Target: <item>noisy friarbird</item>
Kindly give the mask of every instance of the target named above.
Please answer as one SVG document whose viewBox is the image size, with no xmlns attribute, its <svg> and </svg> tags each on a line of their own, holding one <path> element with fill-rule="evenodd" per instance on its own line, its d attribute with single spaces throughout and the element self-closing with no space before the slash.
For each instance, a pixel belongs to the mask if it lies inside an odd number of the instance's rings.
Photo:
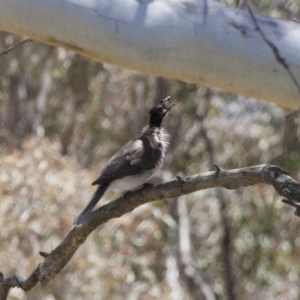
<svg viewBox="0 0 300 300">
<path fill-rule="evenodd" d="M 149 181 L 149 179 L 155 175 L 162 165 L 167 149 L 169 136 L 161 126 L 163 120 L 174 104 L 169 106 L 168 103 L 171 98 L 170 96 L 162 100 L 150 110 L 150 117 L 149 124 L 142 131 L 139 137 L 129 142 L 124 146 L 114 155 L 110 158 L 97 179 L 91 185 L 98 185 L 97 189 L 91 199 L 76 218 L 72 224 L 79 225 L 83 223 L 99 201 L 103 197 L 108 200 L 112 200 L 128 191 L 136 189 Z"/>
</svg>

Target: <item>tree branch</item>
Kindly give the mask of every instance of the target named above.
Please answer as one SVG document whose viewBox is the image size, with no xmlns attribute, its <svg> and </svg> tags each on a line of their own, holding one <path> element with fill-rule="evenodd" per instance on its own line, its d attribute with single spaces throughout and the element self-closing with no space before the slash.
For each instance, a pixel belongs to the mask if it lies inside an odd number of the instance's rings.
<svg viewBox="0 0 300 300">
<path fill-rule="evenodd" d="M 24 44 L 32 41 L 32 39 L 24 39 L 26 40 L 22 40 L 22 41 L 15 44 L 11 46 L 4 50 L 5 51 L 0 52 L 0 56 L 6 55 L 12 50 Z"/>
<path fill-rule="evenodd" d="M 91 213 L 89 217 L 83 225 L 72 228 L 66 237 L 49 255 L 45 255 L 45 260 L 34 271 L 27 279 L 18 274 L 10 276 L 5 279 L 2 273 L 0 273 L 0 300 L 6 300 L 10 288 L 17 287 L 27 291 L 34 287 L 39 281 L 44 286 L 59 273 L 72 257 L 78 248 L 95 229 L 109 220 L 113 218 L 119 217 L 139 206 L 152 201 L 172 198 L 197 191 L 215 187 L 223 187 L 229 189 L 235 189 L 246 186 L 249 186 L 261 183 L 272 185 L 280 196 L 285 197 L 284 202 L 297 208 L 294 215 L 300 216 L 300 184 L 279 167 L 268 165 L 259 165 L 233 170 L 218 170 L 175 180 L 152 187 L 147 187 L 133 192 L 129 192 L 124 196 L 114 201 L 103 206 Z"/>
</svg>

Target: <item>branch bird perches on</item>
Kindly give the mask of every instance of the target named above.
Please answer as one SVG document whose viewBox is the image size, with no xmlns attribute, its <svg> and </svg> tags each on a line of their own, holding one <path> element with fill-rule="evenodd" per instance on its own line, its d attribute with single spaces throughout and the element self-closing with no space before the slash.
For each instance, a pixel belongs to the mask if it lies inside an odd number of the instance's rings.
<svg viewBox="0 0 300 300">
<path fill-rule="evenodd" d="M 176 180 L 171 181 L 151 187 L 146 187 L 139 190 L 130 192 L 118 199 L 99 208 L 90 214 L 85 223 L 80 226 L 73 227 L 65 238 L 51 253 L 39 252 L 45 259 L 32 273 L 27 279 L 18 273 L 5 278 L 0 272 L 0 300 L 6 300 L 9 290 L 14 287 L 19 287 L 26 291 L 30 290 L 39 282 L 44 286 L 59 273 L 72 257 L 79 247 L 94 230 L 111 219 L 119 217 L 131 211 L 141 205 L 152 201 L 172 198 L 177 197 L 197 191 L 215 187 L 223 187 L 227 189 L 235 189 L 262 183 L 272 185 L 279 195 L 284 197 L 283 202 L 296 208 L 295 215 L 300 217 L 300 184 L 282 169 L 276 166 L 268 165 L 261 165 L 231 170 L 224 170 L 215 164 L 216 171 L 195 175 L 183 178 L 178 176 Z"/>
</svg>

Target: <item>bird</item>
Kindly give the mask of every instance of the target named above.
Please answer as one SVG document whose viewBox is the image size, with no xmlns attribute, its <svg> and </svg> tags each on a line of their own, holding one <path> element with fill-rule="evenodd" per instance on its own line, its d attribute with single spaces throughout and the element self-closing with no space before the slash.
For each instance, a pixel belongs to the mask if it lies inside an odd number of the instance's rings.
<svg viewBox="0 0 300 300">
<path fill-rule="evenodd" d="M 78 226 L 84 223 L 88 216 L 93 210 L 102 197 L 110 201 L 113 196 L 120 196 L 126 192 L 138 189 L 144 185 L 158 172 L 162 165 L 167 149 L 169 142 L 169 136 L 165 129 L 161 127 L 162 122 L 168 113 L 175 104 L 168 105 L 171 95 L 162 100 L 149 111 L 150 116 L 148 125 L 142 129 L 141 135 L 137 138 L 128 142 L 115 154 L 109 159 L 98 177 L 92 184 L 98 186 L 90 200 L 74 220 L 72 224 Z"/>
</svg>

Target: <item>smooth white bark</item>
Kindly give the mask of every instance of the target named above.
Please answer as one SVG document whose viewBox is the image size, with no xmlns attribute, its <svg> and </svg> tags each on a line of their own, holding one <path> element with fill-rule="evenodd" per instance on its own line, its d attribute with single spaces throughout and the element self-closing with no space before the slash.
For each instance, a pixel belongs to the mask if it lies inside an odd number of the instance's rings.
<svg viewBox="0 0 300 300">
<path fill-rule="evenodd" d="M 97 60 L 144 72 L 220 88 L 235 93 L 275 103 L 293 109 L 300 109 L 300 96 L 298 90 L 283 66 L 279 64 L 269 46 L 265 44 L 247 12 L 239 11 L 209 0 L 65 0 L 0 0 L 0 30 L 26 35 L 32 38 L 51 44 L 68 48 Z M 288 64 L 296 79 L 300 82 L 300 25 L 297 23 L 257 16 L 261 28 L 278 49 L 280 54 Z"/>
</svg>

